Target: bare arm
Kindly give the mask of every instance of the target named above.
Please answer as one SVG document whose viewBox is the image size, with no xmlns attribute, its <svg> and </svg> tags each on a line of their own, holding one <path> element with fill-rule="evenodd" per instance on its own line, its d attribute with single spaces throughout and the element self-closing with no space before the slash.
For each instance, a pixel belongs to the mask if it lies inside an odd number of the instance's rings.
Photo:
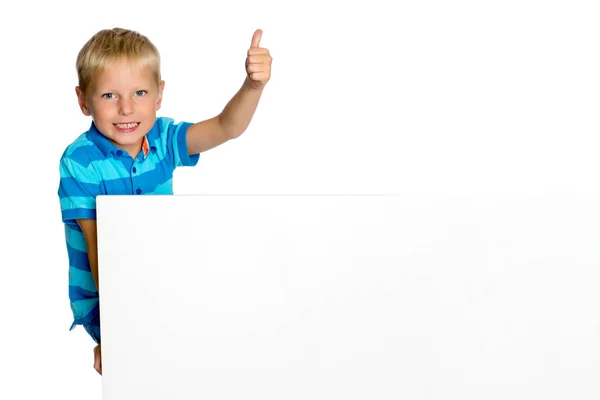
<svg viewBox="0 0 600 400">
<path fill-rule="evenodd" d="M 91 270 L 93 278 L 95 282 L 97 289 L 99 293 L 98 265 L 97 242 L 97 229 L 96 220 L 88 219 L 78 219 L 77 222 L 81 228 L 87 243 L 88 253 L 88 257 Z"/>
<path fill-rule="evenodd" d="M 99 293 L 98 265 L 97 242 L 97 227 L 96 220 L 86 219 L 78 219 L 77 222 L 81 228 L 87 243 L 88 255 L 89 262 L 92 275 Z M 102 366 L 101 345 L 94 346 L 94 369 L 102 376 Z"/>
<path fill-rule="evenodd" d="M 239 90 L 227 104 L 220 114 L 210 119 L 193 124 L 188 129 L 186 138 L 189 155 L 197 154 L 218 146 L 229 140 L 239 137 L 248 127 L 256 110 L 264 88 L 270 78 L 272 58 L 268 49 L 259 47 L 262 34 L 262 30 L 257 30 L 253 36 L 251 46 L 248 52 L 246 63 L 247 76 Z"/>
<path fill-rule="evenodd" d="M 240 136 L 247 128 L 254 114 L 263 90 L 251 88 L 247 79 L 236 94 L 228 103 L 222 112 L 217 116 L 207 120 L 196 123 L 189 127 L 187 133 L 187 139 L 188 154 L 192 155 L 204 152 L 208 150 Z"/>
</svg>

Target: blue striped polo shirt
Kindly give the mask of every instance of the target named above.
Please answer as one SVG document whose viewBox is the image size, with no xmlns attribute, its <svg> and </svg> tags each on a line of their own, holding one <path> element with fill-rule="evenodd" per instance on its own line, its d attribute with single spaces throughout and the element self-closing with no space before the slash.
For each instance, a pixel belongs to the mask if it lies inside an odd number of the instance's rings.
<svg viewBox="0 0 600 400">
<path fill-rule="evenodd" d="M 173 119 L 165 117 L 157 117 L 155 124 L 144 138 L 142 149 L 134 160 L 126 151 L 117 147 L 98 131 L 93 121 L 89 130 L 81 135 L 67 147 L 60 159 L 60 180 L 58 192 L 65 234 L 69 265 L 69 297 L 74 319 L 70 329 L 79 324 L 86 324 L 99 314 L 99 298 L 89 264 L 86 240 L 75 219 L 96 219 L 96 195 L 166 195 L 173 194 L 172 185 L 173 171 L 180 166 L 195 166 L 199 160 L 200 154 L 189 156 L 186 141 L 186 132 L 191 123 L 185 122 L 175 123 Z"/>
</svg>

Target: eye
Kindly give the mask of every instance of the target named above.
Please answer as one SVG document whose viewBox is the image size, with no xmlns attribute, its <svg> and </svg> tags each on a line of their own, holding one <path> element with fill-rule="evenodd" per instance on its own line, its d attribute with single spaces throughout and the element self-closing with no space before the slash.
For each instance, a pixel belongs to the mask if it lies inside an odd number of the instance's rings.
<svg viewBox="0 0 600 400">
<path fill-rule="evenodd" d="M 135 95 L 138 96 L 143 96 L 148 93 L 147 92 L 146 90 L 139 90 L 135 92 Z"/>
<path fill-rule="evenodd" d="M 103 98 L 110 99 L 114 98 L 115 95 L 112 93 L 106 93 L 101 96 Z"/>
</svg>

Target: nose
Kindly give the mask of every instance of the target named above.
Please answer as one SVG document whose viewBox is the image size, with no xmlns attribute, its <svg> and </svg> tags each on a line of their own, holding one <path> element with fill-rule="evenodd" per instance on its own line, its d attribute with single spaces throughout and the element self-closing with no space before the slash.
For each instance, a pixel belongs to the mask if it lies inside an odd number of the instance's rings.
<svg viewBox="0 0 600 400">
<path fill-rule="evenodd" d="M 119 102 L 118 107 L 118 111 L 120 115 L 129 115 L 133 113 L 133 102 L 130 98 L 122 97 Z"/>
</svg>

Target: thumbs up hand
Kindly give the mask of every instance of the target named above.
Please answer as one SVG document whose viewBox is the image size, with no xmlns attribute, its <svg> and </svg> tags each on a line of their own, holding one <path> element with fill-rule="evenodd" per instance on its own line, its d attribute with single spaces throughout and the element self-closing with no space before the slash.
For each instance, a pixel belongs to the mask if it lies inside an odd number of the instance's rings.
<svg viewBox="0 0 600 400">
<path fill-rule="evenodd" d="M 253 35 L 250 49 L 248 51 L 246 61 L 246 71 L 248 76 L 250 87 L 257 89 L 262 89 L 269 80 L 270 79 L 271 71 L 272 57 L 271 57 L 268 49 L 260 47 L 260 42 L 262 35 L 262 30 L 258 29 Z"/>
</svg>

